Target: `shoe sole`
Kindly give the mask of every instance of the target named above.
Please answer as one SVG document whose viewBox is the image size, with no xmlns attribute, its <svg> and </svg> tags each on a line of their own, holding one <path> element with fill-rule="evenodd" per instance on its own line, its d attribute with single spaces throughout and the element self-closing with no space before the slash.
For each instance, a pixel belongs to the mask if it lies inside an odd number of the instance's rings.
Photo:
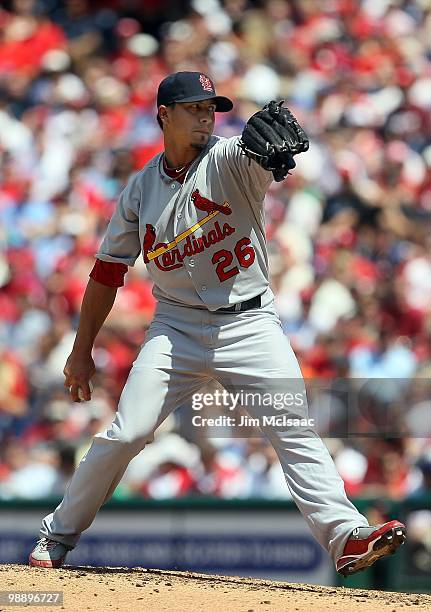
<svg viewBox="0 0 431 612">
<path fill-rule="evenodd" d="M 31 554 L 28 561 L 30 566 L 46 568 L 55 569 L 61 568 L 63 565 L 66 557 L 63 557 L 58 560 L 41 560 L 35 559 Z"/>
<path fill-rule="evenodd" d="M 364 570 L 369 567 L 382 557 L 394 554 L 399 547 L 404 544 L 406 537 L 406 531 L 405 527 L 397 526 L 389 530 L 378 538 L 374 543 L 371 550 L 359 559 L 350 562 L 338 570 L 338 572 L 345 577 Z"/>
</svg>

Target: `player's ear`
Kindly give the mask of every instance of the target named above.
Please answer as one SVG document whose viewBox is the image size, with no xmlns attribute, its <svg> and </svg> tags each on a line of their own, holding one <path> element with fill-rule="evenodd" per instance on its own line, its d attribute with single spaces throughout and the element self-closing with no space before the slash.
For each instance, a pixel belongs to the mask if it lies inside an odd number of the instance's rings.
<svg viewBox="0 0 431 612">
<path fill-rule="evenodd" d="M 175 103 L 172 103 L 168 105 L 160 105 L 158 109 L 157 120 L 162 130 L 166 122 L 169 118 L 169 113 L 171 108 L 172 110 L 175 106 Z"/>
<path fill-rule="evenodd" d="M 163 105 L 161 105 L 158 110 L 158 114 L 159 124 L 161 124 L 161 128 L 163 126 L 168 117 L 167 106 Z"/>
</svg>

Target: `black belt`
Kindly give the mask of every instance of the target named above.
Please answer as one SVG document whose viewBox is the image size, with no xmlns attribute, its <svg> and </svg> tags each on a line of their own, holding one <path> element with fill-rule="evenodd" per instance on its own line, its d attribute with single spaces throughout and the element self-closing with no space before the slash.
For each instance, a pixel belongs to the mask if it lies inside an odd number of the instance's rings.
<svg viewBox="0 0 431 612">
<path fill-rule="evenodd" d="M 220 308 L 215 312 L 243 312 L 252 309 L 261 307 L 261 294 L 243 302 L 235 304 L 229 307 Z"/>
</svg>

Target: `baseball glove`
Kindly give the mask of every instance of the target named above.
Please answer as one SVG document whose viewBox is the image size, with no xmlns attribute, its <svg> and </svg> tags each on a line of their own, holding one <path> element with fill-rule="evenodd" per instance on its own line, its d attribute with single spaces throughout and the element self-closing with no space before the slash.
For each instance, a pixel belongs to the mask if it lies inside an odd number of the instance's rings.
<svg viewBox="0 0 431 612">
<path fill-rule="evenodd" d="M 279 102 L 271 101 L 249 119 L 242 133 L 239 145 L 245 155 L 254 160 L 265 169 L 273 172 L 274 180 L 278 182 L 282 181 L 296 165 L 293 156 L 308 150 L 309 146 L 309 141 L 306 134 L 288 108 L 283 107 L 284 99 Z"/>
</svg>

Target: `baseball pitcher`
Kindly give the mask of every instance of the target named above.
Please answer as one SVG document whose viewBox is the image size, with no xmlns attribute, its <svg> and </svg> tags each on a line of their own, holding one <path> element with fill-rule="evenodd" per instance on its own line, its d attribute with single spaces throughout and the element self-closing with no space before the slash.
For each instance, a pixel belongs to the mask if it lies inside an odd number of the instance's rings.
<svg viewBox="0 0 431 612">
<path fill-rule="evenodd" d="M 217 95 L 211 78 L 199 72 L 179 72 L 164 78 L 157 92 L 157 118 L 164 136 L 164 149 L 131 178 L 121 196 L 102 243 L 84 295 L 76 341 L 63 371 L 73 402 L 91 399 L 90 380 L 96 369 L 91 355 L 94 341 L 112 307 L 127 270 L 141 255 L 153 281 L 157 307 L 144 344 L 133 364 L 110 428 L 95 435 L 89 450 L 77 468 L 60 505 L 42 521 L 41 538 L 30 555 L 30 565 L 52 568 L 61 567 L 68 551 L 76 546 L 82 532 L 90 526 L 101 506 L 109 499 L 132 458 L 153 439 L 154 432 L 167 416 L 213 379 L 229 390 L 268 394 L 287 390 L 306 399 L 289 409 L 303 420 L 307 415 L 306 397 L 300 368 L 287 337 L 283 333 L 268 280 L 268 262 L 264 222 L 264 196 L 272 181 L 283 181 L 295 167 L 295 156 L 308 150 L 310 140 L 283 102 L 271 102 L 250 118 L 241 135 L 226 139 L 213 135 L 215 113 L 231 111 L 233 105 L 230 99 Z M 395 551 L 405 540 L 405 526 L 396 520 L 372 527 L 347 498 L 342 481 L 322 440 L 307 426 L 301 432 L 267 422 L 261 427 L 278 455 L 292 496 L 317 541 L 328 551 L 341 575 L 350 575 L 371 565 L 378 559 Z M 262 407 L 245 404 L 245 408 L 254 418 L 262 415 Z"/>
</svg>

